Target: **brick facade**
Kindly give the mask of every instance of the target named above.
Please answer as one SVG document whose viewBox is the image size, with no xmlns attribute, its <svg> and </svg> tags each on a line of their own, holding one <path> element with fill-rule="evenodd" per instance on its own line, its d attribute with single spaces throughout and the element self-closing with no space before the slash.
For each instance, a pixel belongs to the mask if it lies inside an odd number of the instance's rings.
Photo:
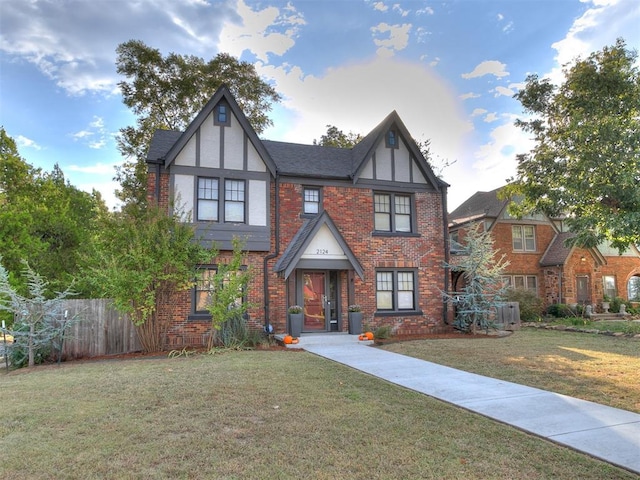
<svg viewBox="0 0 640 480">
<path fill-rule="evenodd" d="M 270 231 L 269 250 L 262 243 L 247 252 L 246 263 L 252 274 L 246 298 L 249 303 L 248 322 L 250 328 L 262 330 L 268 323 L 276 334 L 289 331 L 287 310 L 290 305 L 302 302 L 303 271 L 325 272 L 337 281 L 338 330 L 348 332 L 348 305 L 356 303 L 362 306 L 365 325 L 371 328 L 388 325 L 397 333 L 415 334 L 436 331 L 445 327 L 446 310 L 441 294 L 446 284 L 445 213 L 442 206 L 447 185 L 435 177 L 396 113 L 392 113 L 357 146 L 350 150 L 260 141 L 227 91 L 222 88 L 207 106 L 213 114 L 217 98 L 229 105 L 233 114 L 230 124 L 211 127 L 210 119 L 190 126 L 185 132 L 160 132 L 159 140 L 154 137 L 149 153 L 148 198 L 169 209 L 171 195 L 180 194 L 192 211 L 196 208 L 198 177 L 247 178 L 245 202 L 261 198 L 260 187 L 268 177 L 265 214 L 269 224 L 260 223 L 260 210 L 253 211 L 254 207 L 264 208 L 264 204 L 249 203 L 244 228 L 249 238 Z M 166 329 L 166 346 L 171 349 L 206 344 L 211 332 L 210 320 L 194 314 L 194 291 L 175 292 L 160 310 Z M 340 259 L 324 264 L 322 258 L 295 249 L 315 217 L 303 214 L 304 187 L 310 184 L 321 191 L 320 219 L 330 224 L 333 238 L 318 237 L 325 241 L 347 245 Z M 414 273 L 414 296 L 417 305 L 403 313 L 400 308 L 378 312 L 376 274 L 377 269 L 405 269 Z M 375 232 L 374 192 L 392 192 L 411 198 L 412 231 L 405 233 Z M 286 273 L 277 267 L 286 251 L 297 259 Z M 391 129 L 402 142 L 394 148 L 385 146 L 385 134 Z M 209 225 L 215 234 L 218 228 L 222 239 L 234 231 L 220 222 Z M 244 136 L 244 141 L 222 142 L 210 151 L 206 145 L 226 135 L 236 139 Z M 212 266 L 224 261 L 232 252 L 222 250 L 217 258 L 211 260 Z M 204 111 L 197 119 L 206 119 L 208 111 Z M 178 162 L 180 167 L 173 174 L 173 168 Z M 225 183 L 221 180 L 219 185 L 222 192 Z M 261 160 L 267 168 L 260 168 Z"/>
</svg>

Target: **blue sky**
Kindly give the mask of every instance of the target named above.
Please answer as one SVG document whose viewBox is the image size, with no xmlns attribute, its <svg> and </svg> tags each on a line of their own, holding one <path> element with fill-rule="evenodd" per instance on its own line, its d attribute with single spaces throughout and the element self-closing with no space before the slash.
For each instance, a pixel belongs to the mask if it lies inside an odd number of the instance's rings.
<svg viewBox="0 0 640 480">
<path fill-rule="evenodd" d="M 123 103 L 116 84 L 121 79 L 115 71 L 116 46 L 134 38 L 162 51 L 201 56 L 207 61 L 222 51 L 255 64 L 258 73 L 284 97 L 270 115 L 275 125 L 263 134 L 265 139 L 307 143 L 320 138 L 330 123 L 347 132 L 366 134 L 390 112 L 396 110 L 416 140 L 431 140 L 436 165 L 453 161 L 441 174 L 450 185 L 449 206 L 451 210 L 476 191 L 496 188 L 515 172 L 515 155 L 531 148 L 529 138 L 513 126 L 514 120 L 524 116 L 519 103 L 512 98 L 530 72 L 561 82 L 561 66 L 623 38 L 629 47 L 640 48 L 640 0 L 443 0 L 437 1 L 319 0 L 262 1 L 242 0 L 3 0 L 0 4 L 0 123 L 17 142 L 20 154 L 31 164 L 49 171 L 57 162 L 71 183 L 84 190 L 98 189 L 111 207 L 115 205 L 114 167 L 123 161 L 116 147 L 117 130 L 136 121 Z"/>
</svg>

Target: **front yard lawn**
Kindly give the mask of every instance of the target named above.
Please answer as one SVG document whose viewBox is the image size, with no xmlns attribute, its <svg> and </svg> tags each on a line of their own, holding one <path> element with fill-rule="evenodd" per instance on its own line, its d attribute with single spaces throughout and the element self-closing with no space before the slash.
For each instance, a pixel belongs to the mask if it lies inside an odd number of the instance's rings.
<svg viewBox="0 0 640 480">
<path fill-rule="evenodd" d="M 166 479 L 460 479 L 633 479 L 637 476 L 600 461 L 418 393 L 391 384 L 305 352 L 285 351 L 238 351 L 217 355 L 200 355 L 187 358 L 89 362 L 37 367 L 0 375 L 2 414 L 0 421 L 0 478 L 5 479 L 136 479 L 143 478 Z M 487 343 L 459 340 L 460 346 L 474 344 Z M 587 355 L 567 350 L 567 355 Z"/>
<path fill-rule="evenodd" d="M 453 340 L 425 340 L 390 344 L 384 349 L 483 375 L 556 392 L 610 406 L 640 413 L 640 338 L 616 337 L 605 335 L 524 328 L 507 337 L 462 338 Z"/>
</svg>

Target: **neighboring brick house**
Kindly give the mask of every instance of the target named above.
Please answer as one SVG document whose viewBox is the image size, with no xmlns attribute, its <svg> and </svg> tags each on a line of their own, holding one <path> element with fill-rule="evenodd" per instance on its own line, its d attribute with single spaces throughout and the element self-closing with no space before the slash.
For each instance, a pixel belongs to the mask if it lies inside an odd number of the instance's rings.
<svg viewBox="0 0 640 480">
<path fill-rule="evenodd" d="M 271 327 L 276 334 L 289 331 L 287 308 L 294 303 L 305 307 L 304 332 L 348 331 L 347 306 L 361 304 L 365 324 L 371 326 L 390 325 L 398 333 L 425 333 L 440 329 L 446 323 L 447 309 L 440 292 L 447 290 L 448 274 L 445 270 L 448 253 L 446 211 L 447 184 L 436 177 L 396 112 L 390 114 L 353 149 L 346 149 L 260 140 L 228 89 L 220 88 L 184 132 L 156 131 L 147 156 L 149 168 L 148 185 L 149 198 L 168 208 L 175 199 L 190 217 L 204 242 L 214 241 L 222 254 L 209 265 L 202 265 L 197 286 L 190 292 L 178 293 L 160 312 L 167 325 L 167 346 L 204 344 L 210 332 L 210 318 L 205 308 L 210 288 L 207 277 L 230 253 L 233 236 L 245 240 L 246 263 L 253 273 L 246 300 L 250 303 L 249 322 L 253 328 Z"/>
<path fill-rule="evenodd" d="M 486 231 L 491 232 L 495 247 L 510 263 L 504 271 L 505 279 L 511 287 L 533 290 L 546 306 L 556 303 L 600 305 L 605 295 L 611 298 L 618 297 L 628 300 L 640 301 L 640 253 L 634 245 L 621 255 L 614 249 L 604 246 L 586 249 L 565 247 L 565 240 L 571 236 L 561 219 L 551 219 L 543 215 L 535 215 L 517 219 L 510 216 L 507 210 L 508 200 L 500 200 L 497 195 L 500 188 L 489 192 L 477 192 L 449 214 L 449 230 L 452 244 L 462 243 L 469 225 L 480 221 Z M 452 291 L 459 289 L 463 280 L 459 273 L 452 272 Z"/>
</svg>

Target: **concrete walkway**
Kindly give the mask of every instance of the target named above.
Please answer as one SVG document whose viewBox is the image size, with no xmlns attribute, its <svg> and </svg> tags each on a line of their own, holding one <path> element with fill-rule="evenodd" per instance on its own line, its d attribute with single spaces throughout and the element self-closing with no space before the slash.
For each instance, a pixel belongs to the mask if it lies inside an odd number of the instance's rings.
<svg viewBox="0 0 640 480">
<path fill-rule="evenodd" d="M 336 333 L 332 334 L 306 334 L 300 337 L 297 347 L 404 387 L 420 392 L 569 447 L 634 472 L 640 473 L 640 414 L 613 408 L 539 389 L 473 374 L 379 349 L 370 347 L 371 342 L 362 342 L 354 335 Z"/>
</svg>

